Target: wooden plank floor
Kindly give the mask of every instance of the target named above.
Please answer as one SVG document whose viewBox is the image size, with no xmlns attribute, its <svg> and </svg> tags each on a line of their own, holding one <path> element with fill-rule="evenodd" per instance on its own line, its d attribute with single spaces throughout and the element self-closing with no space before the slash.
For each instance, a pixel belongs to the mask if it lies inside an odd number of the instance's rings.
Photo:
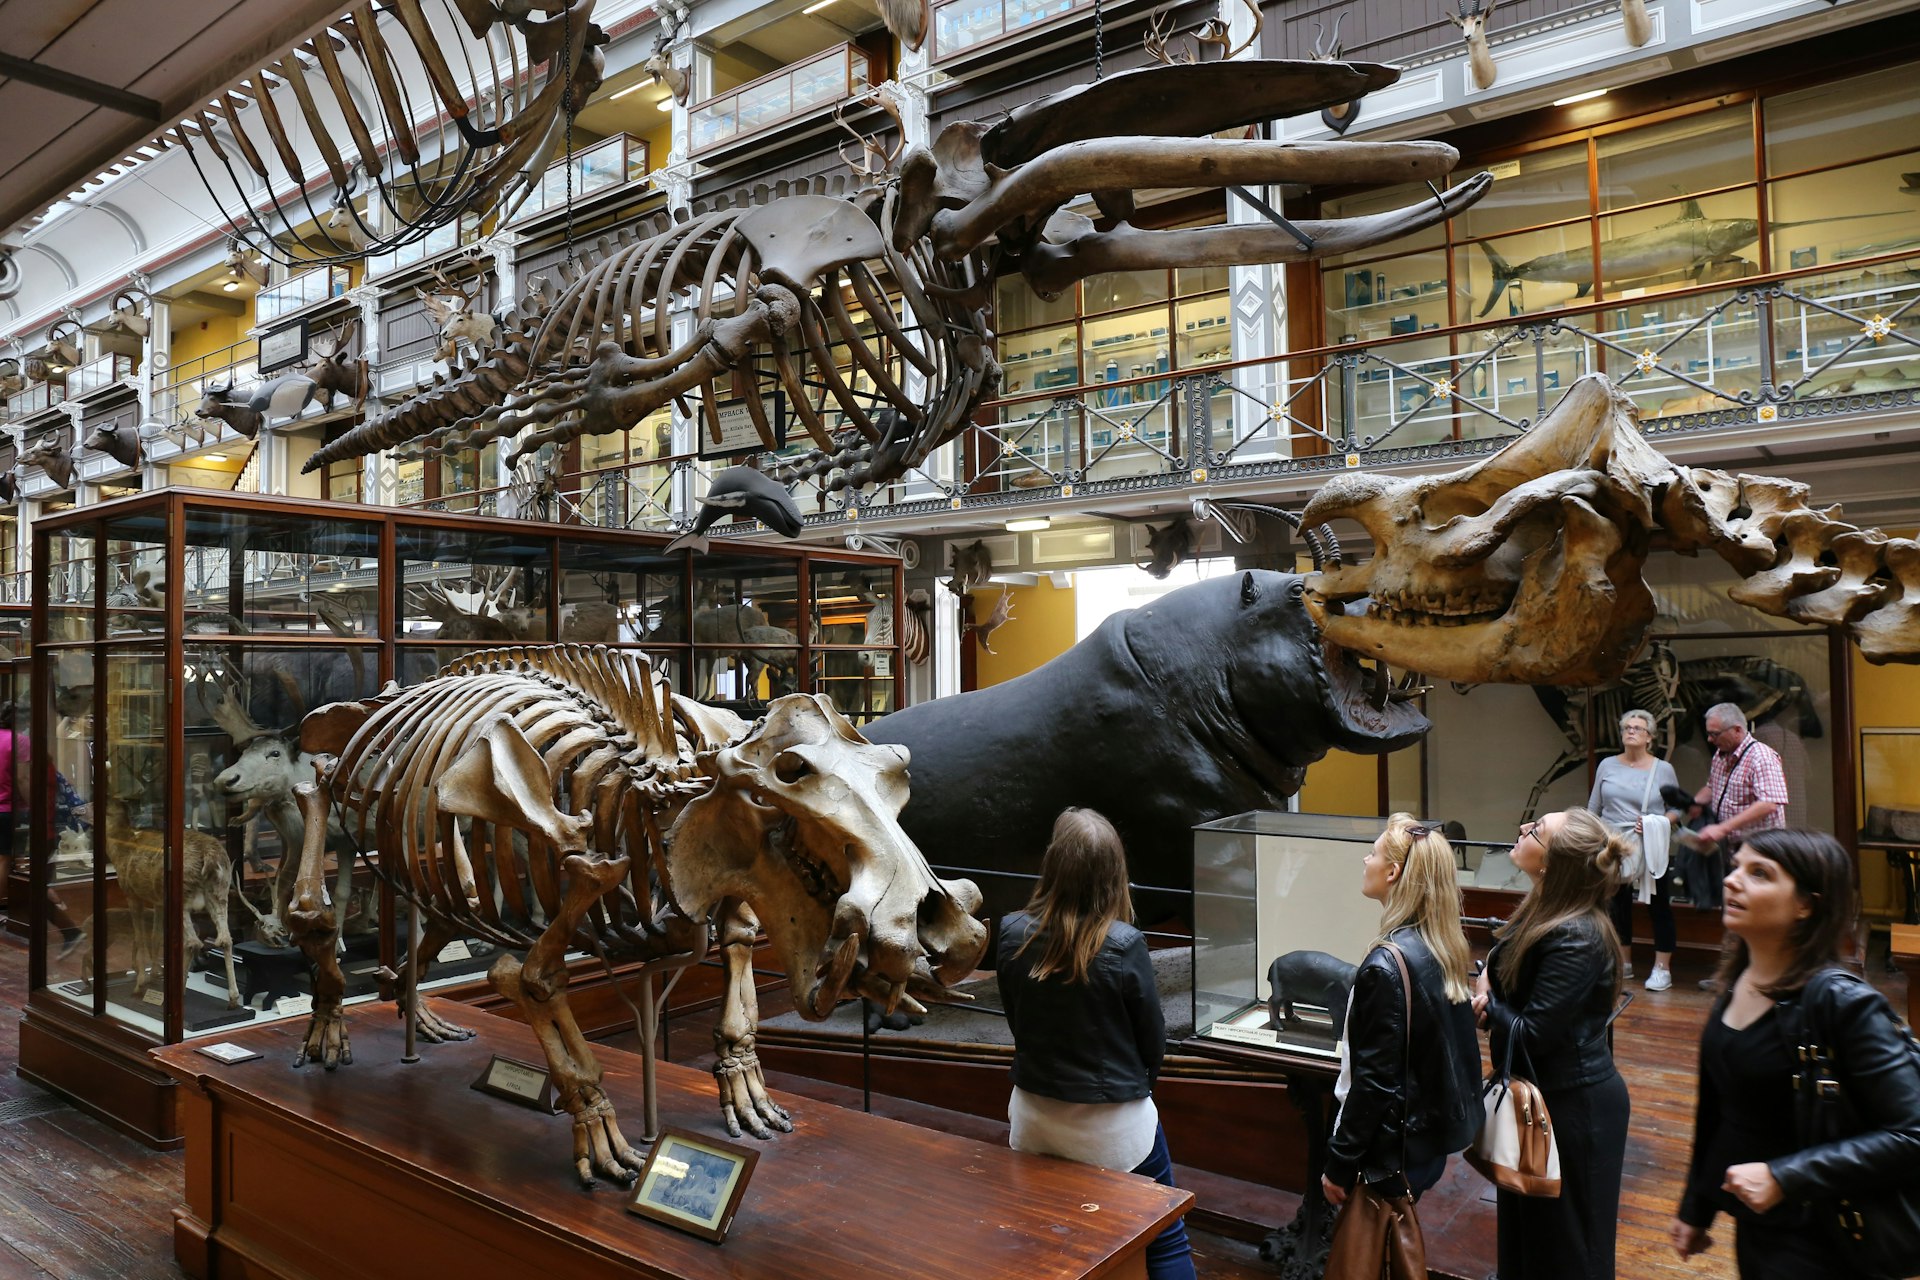
<svg viewBox="0 0 1920 1280">
<path fill-rule="evenodd" d="M 0 1278 L 175 1280 L 182 1276 L 171 1255 L 172 1212 L 182 1179 L 182 1155 L 150 1151 L 8 1071 L 0 1069 Z M 1680 1265 L 1664 1243 L 1690 1143 L 1697 1037 L 1711 998 L 1694 984 L 1706 971 L 1704 960 L 1682 956 L 1676 987 L 1667 993 L 1640 992 L 1618 1023 L 1617 1054 L 1634 1102 L 1621 1214 L 1618 1275 L 1636 1280 L 1733 1280 L 1729 1242 L 1690 1265 Z M 1494 1269 L 1494 1208 L 1483 1181 L 1455 1160 L 1443 1182 L 1421 1204 L 1435 1272 L 1480 1280 Z M 25 994 L 25 951 L 11 940 L 0 941 L 0 1068 L 17 1061 L 18 1018 Z M 1202 1277 L 1236 1280 L 1272 1276 L 1250 1243 L 1197 1231 L 1194 1246 Z M 876 1099 L 876 1110 L 916 1123 L 1004 1140 L 1005 1124 L 933 1108 Z M 674 1060 L 697 1066 L 710 1064 L 708 1028 L 694 1017 L 674 1026 Z M 1275 1226 L 1291 1214 L 1295 1197 L 1268 1189 L 1237 1185 L 1200 1191 L 1268 1207 Z M 783 1076 L 779 1086 L 846 1105 L 860 1105 L 855 1092 Z M 1876 984 L 1904 1009 L 1905 979 L 1884 973 L 1883 950 L 1870 967 Z"/>
</svg>

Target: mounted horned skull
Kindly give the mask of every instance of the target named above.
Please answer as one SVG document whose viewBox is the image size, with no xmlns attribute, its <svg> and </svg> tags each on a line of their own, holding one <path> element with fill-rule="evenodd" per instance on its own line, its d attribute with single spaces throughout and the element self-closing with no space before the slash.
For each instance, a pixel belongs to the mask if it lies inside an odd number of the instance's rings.
<svg viewBox="0 0 1920 1280">
<path fill-rule="evenodd" d="M 1433 476 L 1347 475 L 1330 482 L 1307 504 L 1303 522 L 1355 519 L 1373 536 L 1373 560 L 1316 574 L 1310 604 L 1331 645 L 1450 681 L 1596 686 L 1617 679 L 1640 648 L 1657 610 L 1641 572 L 1655 534 L 1675 551 L 1713 550 L 1746 579 L 1732 597 L 1768 614 L 1849 628 L 1871 662 L 1920 660 L 1920 545 L 1840 522 L 1834 512 L 1807 509 L 1805 487 L 1791 482 L 1674 466 L 1644 441 L 1633 404 L 1600 374 L 1580 379 L 1546 417 L 1496 455 L 1459 471 Z"/>
<path fill-rule="evenodd" d="M 151 300 L 142 290 L 124 289 L 112 298 L 112 307 L 103 322 L 106 327 L 124 331 L 143 338 L 149 334 L 150 324 L 147 309 Z"/>
</svg>

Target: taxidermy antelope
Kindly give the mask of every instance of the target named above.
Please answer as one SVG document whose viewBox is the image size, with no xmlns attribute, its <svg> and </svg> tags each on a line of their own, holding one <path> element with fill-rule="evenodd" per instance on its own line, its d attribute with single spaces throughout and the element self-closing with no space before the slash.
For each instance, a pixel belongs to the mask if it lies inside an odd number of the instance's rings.
<svg viewBox="0 0 1920 1280">
<path fill-rule="evenodd" d="M 1636 48 L 1644 46 L 1650 38 L 1652 33 L 1651 21 L 1646 8 L 1645 0 L 1621 0 L 1621 10 L 1625 32 L 1630 45 Z"/>
<path fill-rule="evenodd" d="M 1496 81 L 1496 67 L 1487 42 L 1487 24 L 1498 0 L 1461 0 L 1461 10 L 1445 15 L 1461 30 L 1468 52 L 1469 68 L 1475 87 L 1482 91 L 1489 90 Z"/>
<path fill-rule="evenodd" d="M 677 696 L 640 652 L 563 645 L 470 654 L 430 681 L 319 709 L 303 723 L 303 745 L 323 756 L 318 782 L 296 787 L 307 831 L 288 919 L 315 970 L 313 1015 L 296 1060 L 334 1067 L 353 1061 L 341 1008 L 344 986 L 335 946 L 343 900 L 326 899 L 324 829 L 330 807 L 423 926 L 400 975 L 403 997 L 426 1040 L 466 1039 L 472 1033 L 439 1020 L 412 999 L 429 961 L 456 936 L 507 948 L 488 976 L 537 1031 L 562 1109 L 572 1118 L 572 1166 L 585 1186 L 600 1175 L 630 1185 L 644 1160 L 624 1139 L 595 1058 L 568 1005 L 566 951 L 584 944 L 612 960 L 687 964 L 719 946 L 729 975 L 715 1039 L 722 1116 L 730 1133 L 791 1131 L 789 1115 L 768 1096 L 756 1053 L 753 946 L 762 927 L 805 1018 L 822 1020 L 849 994 L 923 1012 L 922 999 L 952 999 L 946 985 L 970 972 L 987 943 L 972 882 L 938 880 L 896 820 L 907 799 L 907 752 L 866 742 L 824 696 L 787 695 L 752 724 Z M 530 871 L 504 855 L 524 842 Z M 527 925 L 536 901 L 548 924 Z"/>
<path fill-rule="evenodd" d="M 158 831 L 131 827 L 126 800 L 116 795 L 107 801 L 105 851 L 130 910 L 132 925 L 134 997 L 145 995 L 151 975 L 164 975 L 164 913 L 166 901 L 167 859 L 164 836 Z M 201 831 L 183 831 L 182 903 L 184 960 L 189 969 L 204 944 L 192 919 L 195 911 L 205 914 L 213 923 L 214 941 L 224 956 L 229 1008 L 238 1007 L 239 1000 L 228 915 L 232 886 L 232 865 L 223 842 Z"/>
<path fill-rule="evenodd" d="M 1482 197 L 1492 179 L 1483 174 L 1391 213 L 1297 224 L 1308 242 L 1275 225 L 1142 230 L 1129 224 L 1135 189 L 1268 183 L 1407 183 L 1444 177 L 1458 160 L 1454 148 L 1435 142 L 1284 143 L 1216 134 L 1350 100 L 1399 78 L 1391 66 L 1244 60 L 1130 70 L 1019 108 L 996 122 L 950 122 L 931 148 L 907 148 L 894 181 L 844 198 L 777 191 L 762 204 L 708 209 L 625 236 L 562 293 L 529 337 L 514 335 L 456 375 L 316 451 L 306 469 L 405 443 L 420 456 L 450 454 L 516 436 L 510 465 L 550 444 L 626 429 L 660 406 L 698 393 L 706 430 L 718 431 L 716 404 L 740 398 L 768 449 L 775 439 L 761 404 L 773 379 L 816 447 L 776 476 L 783 483 L 816 480 L 829 492 L 896 480 L 970 427 L 975 409 L 1001 386 L 990 312 L 997 282 L 1017 272 L 1049 299 L 1084 277 L 1116 271 L 1309 260 L 1387 242 L 1455 215 Z M 669 324 L 676 296 L 694 303 L 697 327 L 686 343 L 674 343 Z M 1105 231 L 1065 206 L 1090 189 L 1116 223 Z M 845 344 L 871 391 L 859 391 L 838 373 L 831 349 Z M 848 287 L 867 319 L 853 320 Z"/>
<path fill-rule="evenodd" d="M 1362 101 L 1360 96 L 1349 101 L 1324 107 L 1320 111 L 1321 122 L 1336 134 L 1344 134 L 1358 117 Z M 1342 60 L 1342 49 L 1340 31 L 1345 15 L 1344 11 L 1336 16 L 1330 38 L 1323 35 L 1321 25 L 1316 23 L 1316 37 L 1311 56 L 1314 61 L 1338 62 Z"/>
</svg>

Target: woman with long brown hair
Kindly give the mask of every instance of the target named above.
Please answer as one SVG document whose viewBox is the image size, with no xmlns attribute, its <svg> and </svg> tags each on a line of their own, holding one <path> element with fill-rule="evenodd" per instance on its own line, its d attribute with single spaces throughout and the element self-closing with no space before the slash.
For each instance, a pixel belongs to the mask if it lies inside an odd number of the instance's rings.
<svg viewBox="0 0 1920 1280">
<path fill-rule="evenodd" d="M 1852 1242 L 1835 1230 L 1849 1197 L 1858 1206 L 1901 1185 L 1920 1191 L 1920 1058 L 1882 995 L 1841 966 L 1842 953 L 1851 949 L 1855 916 L 1854 863 L 1838 841 L 1823 832 L 1776 828 L 1749 831 L 1736 851 L 1724 885 L 1723 922 L 1729 934 L 1720 971 L 1722 990 L 1703 1029 L 1694 1146 L 1686 1189 L 1671 1230 L 1672 1244 L 1683 1259 L 1712 1247 L 1708 1229 L 1722 1211 L 1737 1224 L 1735 1255 L 1742 1280 L 1862 1280 L 1920 1270 L 1920 1254 L 1884 1264 L 1851 1256 Z M 1854 1122 L 1844 1133 L 1814 1132 L 1812 1108 L 1840 1107 Z"/>
<path fill-rule="evenodd" d="M 1535 1083 L 1544 1096 L 1559 1149 L 1562 1189 L 1558 1198 L 1529 1197 L 1503 1189 L 1498 1194 L 1498 1273 L 1502 1280 L 1614 1280 L 1615 1236 L 1630 1104 L 1605 1034 L 1621 985 L 1619 941 L 1608 915 L 1628 846 L 1622 836 L 1590 811 L 1576 807 L 1522 826 L 1511 859 L 1533 882 L 1530 890 L 1498 934 L 1473 1001 L 1490 1036 L 1493 1063 Z"/>
<path fill-rule="evenodd" d="M 1415 1198 L 1440 1180 L 1448 1156 L 1469 1146 L 1481 1120 L 1478 1043 L 1475 1039 L 1469 950 L 1460 920 L 1460 897 L 1452 848 L 1438 830 L 1418 824 L 1409 813 L 1395 813 L 1363 861 L 1360 892 L 1383 906 L 1379 935 L 1357 971 L 1345 1023 L 1339 1111 L 1329 1144 L 1322 1189 L 1331 1203 L 1342 1204 L 1358 1179 L 1373 1185 L 1402 1181 Z M 1395 948 L 1402 954 L 1410 984 L 1404 991 Z"/>
<path fill-rule="evenodd" d="M 1134 926 L 1124 847 L 1112 824 L 1092 809 L 1068 808 L 1056 821 L 1028 907 L 1003 919 L 998 950 L 998 980 L 1015 1047 L 1009 1117 L 1012 1148 L 1141 1174 L 1172 1187 L 1172 1165 L 1151 1093 L 1164 1053 L 1164 1021 L 1145 937 Z M 1148 1248 L 1147 1263 L 1151 1280 L 1190 1280 L 1195 1275 L 1183 1218 L 1168 1226 Z"/>
</svg>

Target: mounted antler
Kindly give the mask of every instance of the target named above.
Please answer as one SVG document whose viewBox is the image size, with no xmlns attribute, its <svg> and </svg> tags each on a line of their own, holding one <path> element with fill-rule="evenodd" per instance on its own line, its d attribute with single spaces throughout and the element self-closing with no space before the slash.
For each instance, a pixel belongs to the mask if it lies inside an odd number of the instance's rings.
<svg viewBox="0 0 1920 1280">
<path fill-rule="evenodd" d="M 1312 51 L 1312 60 L 1322 62 L 1339 62 L 1344 60 L 1340 29 L 1346 15 L 1343 11 L 1335 18 L 1330 38 L 1323 32 L 1319 23 L 1315 24 L 1317 35 Z M 1323 107 L 1320 112 L 1321 122 L 1336 134 L 1344 134 L 1358 117 L 1364 94 L 1344 102 Z"/>
<path fill-rule="evenodd" d="M 270 731 L 253 720 L 248 709 L 250 681 L 230 660 L 223 658 L 217 671 L 207 674 L 193 684 L 196 699 L 208 715 L 231 740 L 236 748 Z M 219 694 L 212 702 L 207 701 L 206 688 L 210 684 Z"/>
<path fill-rule="evenodd" d="M 1264 22 L 1258 5 L 1252 0 L 1242 0 L 1253 16 L 1253 29 L 1239 45 L 1232 45 L 1227 21 L 1217 17 L 1209 17 L 1201 26 L 1194 37 L 1201 43 L 1214 46 L 1221 50 L 1220 56 L 1221 60 L 1229 60 L 1256 46 L 1263 30 Z"/>
<path fill-rule="evenodd" d="M 887 85 L 877 86 L 858 96 L 836 104 L 833 109 L 834 122 L 857 139 L 862 153 L 857 157 L 850 157 L 845 150 L 847 143 L 840 143 L 838 149 L 843 162 L 861 178 L 876 179 L 888 173 L 905 146 L 905 126 L 893 92 Z M 891 148 L 883 148 L 875 136 L 864 135 L 844 119 L 844 109 L 851 105 L 877 105 L 893 120 L 897 138 Z"/>
</svg>

